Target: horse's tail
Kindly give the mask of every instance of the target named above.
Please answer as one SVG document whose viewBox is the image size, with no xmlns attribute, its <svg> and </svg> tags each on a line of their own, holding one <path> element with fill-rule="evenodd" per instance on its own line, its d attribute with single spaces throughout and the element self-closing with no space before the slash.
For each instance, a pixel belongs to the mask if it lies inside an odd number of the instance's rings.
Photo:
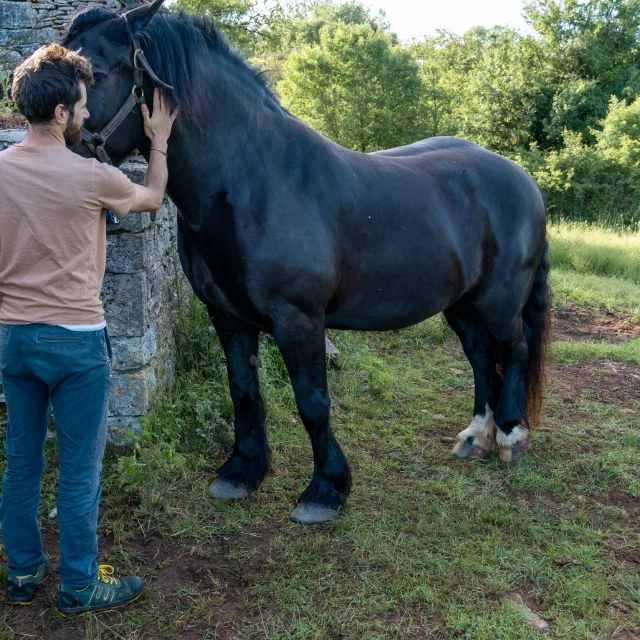
<svg viewBox="0 0 640 640">
<path fill-rule="evenodd" d="M 537 425 L 542 407 L 542 402 L 545 371 L 546 349 L 550 336 L 550 297 L 548 281 L 549 262 L 548 257 L 548 243 L 546 240 L 532 289 L 523 309 L 523 319 L 530 331 L 528 360 L 525 378 L 526 402 L 524 414 L 525 423 L 533 427 Z"/>
</svg>

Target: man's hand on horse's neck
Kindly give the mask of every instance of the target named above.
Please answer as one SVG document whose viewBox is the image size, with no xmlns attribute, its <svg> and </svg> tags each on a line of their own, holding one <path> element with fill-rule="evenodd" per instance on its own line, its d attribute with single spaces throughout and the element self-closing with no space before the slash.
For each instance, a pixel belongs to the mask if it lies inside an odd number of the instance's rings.
<svg viewBox="0 0 640 640">
<path fill-rule="evenodd" d="M 144 122 L 145 133 L 151 142 L 151 149 L 149 157 L 149 164 L 145 180 L 145 186 L 160 195 L 160 204 L 163 198 L 168 177 L 166 154 L 168 147 L 168 141 L 174 121 L 178 113 L 177 109 L 172 112 L 164 100 L 160 91 L 156 88 L 154 93 L 153 116 L 149 115 L 149 110 L 146 104 L 142 104 L 141 108 Z"/>
</svg>

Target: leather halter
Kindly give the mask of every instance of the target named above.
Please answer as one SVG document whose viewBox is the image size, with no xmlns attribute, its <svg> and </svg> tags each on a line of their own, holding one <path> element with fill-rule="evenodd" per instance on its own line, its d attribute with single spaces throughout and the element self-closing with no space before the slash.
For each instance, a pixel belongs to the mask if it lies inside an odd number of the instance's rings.
<svg viewBox="0 0 640 640">
<path fill-rule="evenodd" d="M 104 147 L 105 143 L 137 105 L 145 103 L 143 84 L 143 75 L 145 71 L 155 82 L 169 90 L 173 90 L 173 87 L 160 80 L 154 72 L 147 61 L 139 41 L 133 34 L 126 17 L 123 16 L 134 47 L 133 63 L 134 69 L 134 82 L 132 90 L 128 98 L 112 119 L 100 132 L 92 133 L 83 126 L 82 131 L 82 140 L 92 153 L 101 163 L 113 164 Z"/>
</svg>

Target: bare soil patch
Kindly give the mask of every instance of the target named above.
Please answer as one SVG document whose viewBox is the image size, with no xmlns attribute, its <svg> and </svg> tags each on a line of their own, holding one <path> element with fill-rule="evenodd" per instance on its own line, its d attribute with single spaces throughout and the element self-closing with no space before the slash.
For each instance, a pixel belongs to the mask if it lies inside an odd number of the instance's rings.
<svg viewBox="0 0 640 640">
<path fill-rule="evenodd" d="M 141 534 L 127 542 L 127 552 L 133 555 L 133 570 L 145 580 L 148 592 L 131 607 L 141 609 L 150 607 L 171 612 L 170 620 L 179 628 L 178 635 L 182 640 L 200 639 L 214 626 L 218 625 L 216 637 L 224 637 L 224 629 L 228 628 L 231 634 L 235 621 L 252 619 L 246 608 L 252 597 L 252 587 L 270 560 L 270 544 L 283 525 L 280 521 L 264 523 L 235 536 L 224 536 L 207 546 L 204 555 L 195 553 L 193 549 L 181 542 L 155 534 L 145 537 Z M 42 523 L 43 544 L 52 564 L 51 578 L 41 586 L 32 606 L 11 608 L 4 620 L 4 625 L 15 633 L 15 639 L 36 638 L 46 640 L 81 640 L 86 637 L 85 626 L 88 618 L 78 618 L 78 622 L 61 620 L 56 611 L 57 594 L 61 579 L 55 570 L 58 559 L 58 534 L 56 521 Z M 101 613 L 98 618 L 106 627 L 118 623 L 126 614 L 126 610 Z M 107 557 L 114 543 L 107 537 L 99 536 L 101 558 Z M 194 616 L 186 613 L 193 608 L 193 599 L 202 598 L 202 615 Z M 116 567 L 116 573 L 122 574 L 121 568 Z"/>
<path fill-rule="evenodd" d="M 611 343 L 621 343 L 640 338 L 640 324 L 635 324 L 630 321 L 632 315 L 619 312 L 614 313 L 599 309 L 573 306 L 565 309 L 554 309 L 552 319 L 552 334 L 554 340 L 572 341 L 605 341 Z"/>
<path fill-rule="evenodd" d="M 599 360 L 573 364 L 554 363 L 550 378 L 550 386 L 562 402 L 569 405 L 575 404 L 582 399 L 600 402 L 604 404 L 617 404 L 623 412 L 633 415 L 637 412 L 640 417 L 640 366 L 630 363 L 624 363 L 606 360 Z"/>
</svg>

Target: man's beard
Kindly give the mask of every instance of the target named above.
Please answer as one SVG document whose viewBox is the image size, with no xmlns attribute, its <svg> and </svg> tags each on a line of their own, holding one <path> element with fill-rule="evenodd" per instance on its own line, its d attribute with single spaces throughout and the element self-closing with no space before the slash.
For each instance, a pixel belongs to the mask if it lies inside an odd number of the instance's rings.
<svg viewBox="0 0 640 640">
<path fill-rule="evenodd" d="M 80 145 L 82 141 L 82 124 L 76 125 L 72 116 L 68 122 L 64 132 L 64 137 L 66 145 L 73 147 Z"/>
</svg>

